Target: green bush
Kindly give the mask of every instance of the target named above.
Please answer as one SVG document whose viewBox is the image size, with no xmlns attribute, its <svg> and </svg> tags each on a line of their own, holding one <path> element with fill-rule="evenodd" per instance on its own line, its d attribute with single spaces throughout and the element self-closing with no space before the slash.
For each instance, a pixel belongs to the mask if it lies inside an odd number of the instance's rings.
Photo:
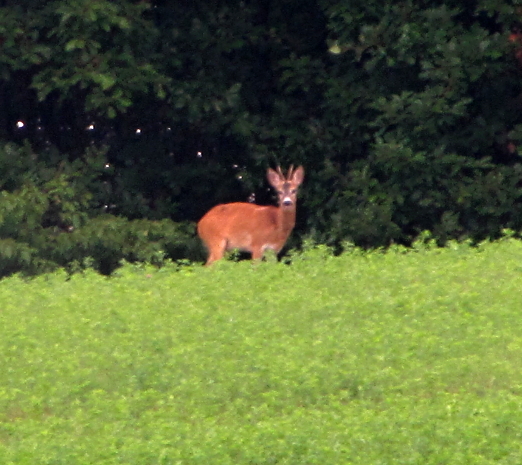
<svg viewBox="0 0 522 465">
<path fill-rule="evenodd" d="M 88 265 L 108 275 L 124 260 L 131 262 L 147 262 L 160 265 L 167 259 L 200 258 L 201 252 L 195 240 L 193 226 L 189 223 L 175 223 L 168 219 L 155 221 L 144 219 L 131 220 L 105 213 L 103 192 L 106 192 L 104 168 L 106 164 L 103 151 L 88 150 L 84 156 L 69 162 L 63 159 L 58 162 L 59 154 L 53 150 L 36 155 L 27 144 L 21 147 L 12 144 L 7 144 L 0 148 L 0 170 L 5 174 L 3 188 L 0 192 L 0 277 L 16 272 L 33 274 L 63 266 L 72 271 L 81 269 Z"/>
<path fill-rule="evenodd" d="M 145 262 L 160 266 L 168 259 L 178 260 L 195 259 L 200 258 L 200 247 L 195 237 L 193 227 L 190 223 L 179 224 L 166 219 L 158 221 L 144 220 L 131 220 L 110 215 L 103 215 L 90 220 L 82 227 L 69 233 L 59 234 L 51 238 L 48 244 L 48 248 L 43 250 L 45 256 L 61 266 L 74 270 L 88 264 L 104 274 L 109 274 L 117 268 L 123 260 L 130 262 Z"/>
</svg>

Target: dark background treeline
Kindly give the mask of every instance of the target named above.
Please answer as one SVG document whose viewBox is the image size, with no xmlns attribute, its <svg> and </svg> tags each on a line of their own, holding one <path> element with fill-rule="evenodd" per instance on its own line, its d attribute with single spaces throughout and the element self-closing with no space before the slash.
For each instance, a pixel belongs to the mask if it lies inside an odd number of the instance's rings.
<svg viewBox="0 0 522 465">
<path fill-rule="evenodd" d="M 90 264 L 107 274 L 123 259 L 162 262 L 165 258 L 199 260 L 203 253 L 194 233 L 194 223 L 215 203 L 252 199 L 261 204 L 274 201 L 263 176 L 268 166 L 304 164 L 307 175 L 298 206 L 298 222 L 290 246 L 296 246 L 305 238 L 337 247 L 346 240 L 365 247 L 411 242 L 426 229 L 438 240 L 497 237 L 504 228 L 522 229 L 522 172 L 518 147 L 522 136 L 522 37 L 518 35 L 522 13 L 517 1 L 495 0 L 469 1 L 369 0 L 361 3 L 331 0 L 221 0 L 124 1 L 120 0 L 3 0 L 0 9 L 0 276 L 19 271 L 34 273 L 64 265 L 74 271 Z"/>
</svg>

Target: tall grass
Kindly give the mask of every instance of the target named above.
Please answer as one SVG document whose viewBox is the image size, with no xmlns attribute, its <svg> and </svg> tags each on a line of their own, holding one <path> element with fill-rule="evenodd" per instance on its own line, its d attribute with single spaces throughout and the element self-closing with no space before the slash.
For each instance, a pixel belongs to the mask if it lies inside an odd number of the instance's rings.
<svg viewBox="0 0 522 465">
<path fill-rule="evenodd" d="M 65 274 L 55 273 L 26 282 L 16 276 L 0 282 L 0 458 L 2 464 L 419 464 L 522 464 L 522 292 L 522 243 L 508 239 L 474 248 L 452 244 L 446 249 L 422 248 L 407 253 L 399 248 L 386 253 L 353 251 L 333 258 L 319 248 L 293 258 L 292 266 L 274 263 L 217 263 L 212 269 L 187 268 L 180 272 L 125 266 L 117 277 L 105 278 L 90 271 L 67 280 Z"/>
</svg>

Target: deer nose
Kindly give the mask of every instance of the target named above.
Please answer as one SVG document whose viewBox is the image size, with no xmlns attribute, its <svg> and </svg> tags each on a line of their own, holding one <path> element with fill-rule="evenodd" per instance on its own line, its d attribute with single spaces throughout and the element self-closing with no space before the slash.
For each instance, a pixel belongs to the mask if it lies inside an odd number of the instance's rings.
<svg viewBox="0 0 522 465">
<path fill-rule="evenodd" d="M 291 206 L 293 203 L 291 199 L 287 198 L 285 198 L 282 203 L 283 206 Z"/>
</svg>

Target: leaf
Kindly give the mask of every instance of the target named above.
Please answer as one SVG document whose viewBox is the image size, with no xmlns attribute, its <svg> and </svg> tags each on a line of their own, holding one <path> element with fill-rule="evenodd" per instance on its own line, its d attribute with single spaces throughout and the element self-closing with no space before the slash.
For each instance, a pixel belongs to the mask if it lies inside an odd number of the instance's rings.
<svg viewBox="0 0 522 465">
<path fill-rule="evenodd" d="M 110 74 L 104 73 L 93 73 L 92 77 L 95 82 L 101 86 L 102 90 L 107 90 L 114 86 L 116 80 L 114 76 Z"/>
<path fill-rule="evenodd" d="M 78 49 L 84 49 L 87 42 L 83 39 L 73 39 L 66 43 L 65 47 L 65 51 L 72 51 Z"/>
</svg>

